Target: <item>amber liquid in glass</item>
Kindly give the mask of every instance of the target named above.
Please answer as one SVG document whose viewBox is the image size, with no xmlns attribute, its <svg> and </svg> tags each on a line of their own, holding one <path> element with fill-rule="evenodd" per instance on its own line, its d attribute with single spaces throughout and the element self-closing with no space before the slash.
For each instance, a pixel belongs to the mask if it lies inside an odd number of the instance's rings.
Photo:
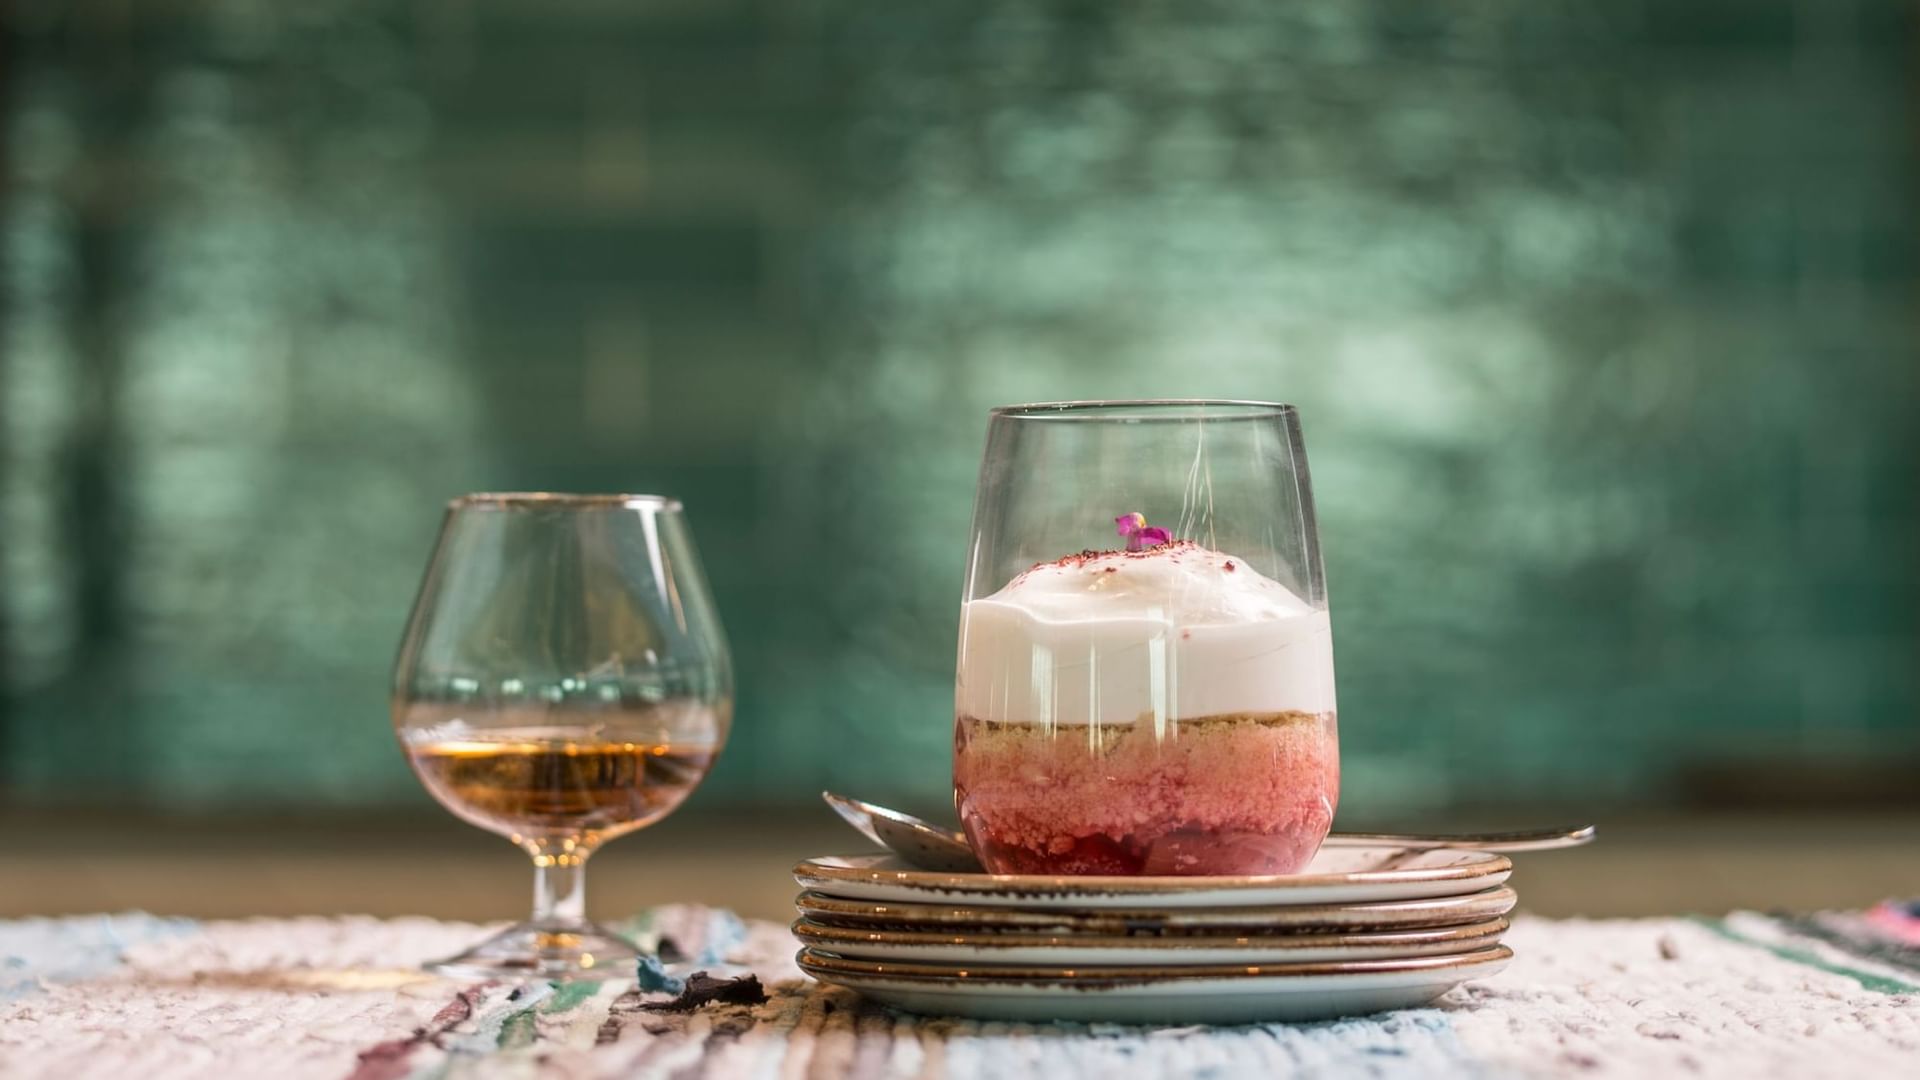
<svg viewBox="0 0 1920 1080">
<path fill-rule="evenodd" d="M 642 725 L 548 726 L 488 728 L 410 743 L 407 748 L 410 763 L 432 795 L 461 818 L 530 846 L 588 847 L 648 824 L 669 813 L 695 789 L 711 767 L 719 749 L 715 740 L 676 738 Z"/>
</svg>

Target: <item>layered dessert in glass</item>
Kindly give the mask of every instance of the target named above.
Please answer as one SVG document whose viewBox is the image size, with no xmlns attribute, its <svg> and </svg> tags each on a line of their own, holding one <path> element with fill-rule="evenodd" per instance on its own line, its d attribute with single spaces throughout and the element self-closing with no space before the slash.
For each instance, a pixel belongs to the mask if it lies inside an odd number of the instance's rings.
<svg viewBox="0 0 1920 1080">
<path fill-rule="evenodd" d="M 1231 554 L 1145 528 L 1137 514 L 1118 519 L 1131 549 L 1080 552 L 1034 566 L 997 591 L 963 604 L 957 685 L 954 769 L 957 810 L 975 850 L 991 872 L 1051 875 L 1239 875 L 1296 873 L 1325 840 L 1337 804 L 1339 774 L 1329 614 Z"/>
</svg>

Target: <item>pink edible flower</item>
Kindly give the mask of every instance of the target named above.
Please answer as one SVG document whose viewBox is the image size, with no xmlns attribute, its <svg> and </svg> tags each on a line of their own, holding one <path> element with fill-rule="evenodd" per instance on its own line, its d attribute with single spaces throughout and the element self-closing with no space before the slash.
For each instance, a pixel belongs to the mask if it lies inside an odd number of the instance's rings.
<svg viewBox="0 0 1920 1080">
<path fill-rule="evenodd" d="M 1127 551 L 1137 552 L 1169 543 L 1173 539 L 1170 531 L 1162 527 L 1148 527 L 1143 513 L 1131 512 L 1115 517 L 1116 532 L 1127 540 Z"/>
</svg>

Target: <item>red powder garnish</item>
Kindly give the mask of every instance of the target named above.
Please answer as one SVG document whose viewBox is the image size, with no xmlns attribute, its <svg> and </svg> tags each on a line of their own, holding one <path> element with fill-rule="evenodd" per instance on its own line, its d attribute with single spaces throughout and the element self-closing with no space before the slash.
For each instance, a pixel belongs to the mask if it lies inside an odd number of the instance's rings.
<svg viewBox="0 0 1920 1080">
<path fill-rule="evenodd" d="M 1010 585 L 1018 582 L 1034 571 L 1048 567 L 1058 567 L 1068 569 L 1088 568 L 1089 564 L 1101 560 L 1137 560 L 1167 556 L 1176 557 L 1190 551 L 1202 550 L 1196 542 L 1187 540 L 1176 540 L 1141 551 L 1108 550 L 1100 551 L 1089 549 L 1048 562 L 1037 563 L 1014 578 Z M 1110 566 L 1100 569 L 1110 572 L 1119 568 Z"/>
</svg>

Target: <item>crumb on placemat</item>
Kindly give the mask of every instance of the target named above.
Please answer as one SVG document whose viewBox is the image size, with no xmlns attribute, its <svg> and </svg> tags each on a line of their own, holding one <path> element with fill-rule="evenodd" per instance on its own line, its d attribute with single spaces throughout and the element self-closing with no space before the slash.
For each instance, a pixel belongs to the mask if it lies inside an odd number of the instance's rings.
<svg viewBox="0 0 1920 1080">
<path fill-rule="evenodd" d="M 757 976 L 749 974 L 729 979 L 716 978 L 701 970 L 688 977 L 684 988 L 677 997 L 667 1001 L 644 1003 L 639 1008 L 652 1012 L 688 1012 L 710 1003 L 757 1005 L 769 1000 Z"/>
</svg>

